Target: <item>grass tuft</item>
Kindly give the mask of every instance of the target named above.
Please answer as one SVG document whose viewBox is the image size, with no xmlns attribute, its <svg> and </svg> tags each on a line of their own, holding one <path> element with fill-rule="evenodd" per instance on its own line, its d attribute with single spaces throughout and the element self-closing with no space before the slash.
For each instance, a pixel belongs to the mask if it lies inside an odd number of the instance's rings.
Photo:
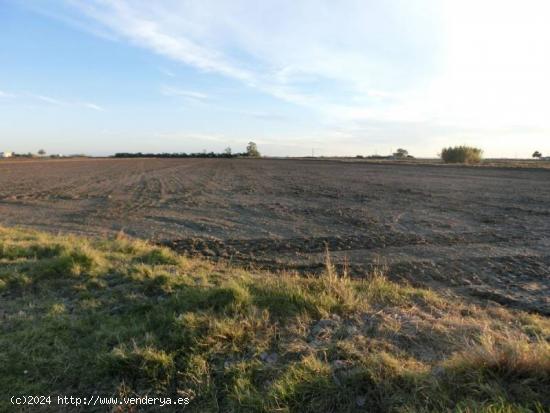
<svg viewBox="0 0 550 413">
<path fill-rule="evenodd" d="M 94 270 L 98 268 L 102 260 L 100 255 L 90 248 L 86 246 L 79 246 L 72 248 L 68 247 L 61 249 L 57 255 L 49 258 L 38 259 L 37 262 L 32 264 L 32 272 L 37 279 L 44 278 L 50 278 L 72 276 L 78 276 L 84 273 L 92 274 Z"/>
<path fill-rule="evenodd" d="M 154 386 L 165 389 L 174 373 L 174 362 L 173 357 L 165 352 L 150 345 L 142 347 L 138 346 L 134 343 L 131 347 L 125 345 L 121 345 L 113 349 L 110 354 L 105 357 L 107 367 L 111 374 L 119 378 L 133 382 L 140 380 L 144 380 L 146 385 Z"/>
<path fill-rule="evenodd" d="M 138 260 L 143 263 L 149 265 L 175 265 L 179 263 L 180 259 L 176 254 L 167 248 L 161 247 L 151 247 L 138 257 Z"/>
<path fill-rule="evenodd" d="M 524 340 L 505 338 L 499 341 L 491 336 L 483 336 L 480 343 L 456 354 L 445 364 L 448 384 L 453 386 L 457 392 L 462 391 L 467 395 L 473 393 L 485 398 L 494 399 L 502 398 L 513 403 L 517 403 L 523 400 L 532 400 L 528 407 L 535 408 L 534 401 L 550 406 L 550 352 L 550 343 L 541 341 L 531 342 Z"/>
</svg>

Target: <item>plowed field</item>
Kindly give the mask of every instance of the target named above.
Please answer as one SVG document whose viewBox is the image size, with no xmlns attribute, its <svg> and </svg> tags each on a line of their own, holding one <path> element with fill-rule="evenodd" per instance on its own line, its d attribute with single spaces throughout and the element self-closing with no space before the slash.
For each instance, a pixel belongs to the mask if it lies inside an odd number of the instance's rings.
<svg viewBox="0 0 550 413">
<path fill-rule="evenodd" d="M 374 266 L 387 266 L 389 276 L 481 300 L 489 299 L 504 304 L 550 315 L 550 170 L 382 164 L 311 160 L 177 159 L 81 159 L 53 161 L 0 161 L 0 224 L 25 226 L 55 232 L 73 232 L 95 235 L 123 231 L 130 235 L 165 243 L 178 250 L 262 267 L 294 269 L 305 272 L 319 272 L 327 246 L 336 264 L 348 263 L 351 274 L 361 276 Z"/>
</svg>

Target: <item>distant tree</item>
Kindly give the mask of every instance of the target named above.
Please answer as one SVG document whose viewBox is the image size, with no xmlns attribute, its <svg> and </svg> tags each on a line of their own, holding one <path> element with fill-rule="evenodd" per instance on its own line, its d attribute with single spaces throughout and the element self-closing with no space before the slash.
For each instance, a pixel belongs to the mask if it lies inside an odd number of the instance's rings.
<svg viewBox="0 0 550 413">
<path fill-rule="evenodd" d="M 406 158 L 408 155 L 408 151 L 404 149 L 400 148 L 393 154 L 394 157 L 399 158 Z"/>
<path fill-rule="evenodd" d="M 252 142 L 249 142 L 246 148 L 246 152 L 247 156 L 252 157 L 260 157 L 261 155 L 257 147 L 256 143 Z"/>
<path fill-rule="evenodd" d="M 228 156 L 231 156 L 232 155 L 232 151 L 231 147 L 227 147 L 227 149 L 226 147 L 223 153 Z"/>
<path fill-rule="evenodd" d="M 38 152 L 39 155 L 44 156 L 46 153 L 47 152 L 43 149 L 40 149 Z"/>
<path fill-rule="evenodd" d="M 534 158 L 539 158 L 539 160 L 542 156 L 542 153 L 538 151 L 535 151 L 532 156 Z"/>
</svg>

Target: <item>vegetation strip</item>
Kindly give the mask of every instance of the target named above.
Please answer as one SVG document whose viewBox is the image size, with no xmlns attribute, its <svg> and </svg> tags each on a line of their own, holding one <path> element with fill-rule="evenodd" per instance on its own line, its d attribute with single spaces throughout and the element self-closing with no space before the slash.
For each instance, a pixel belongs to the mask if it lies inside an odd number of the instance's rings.
<svg viewBox="0 0 550 413">
<path fill-rule="evenodd" d="M 549 318 L 491 304 L 481 307 L 442 297 L 434 292 L 389 281 L 379 269 L 358 280 L 336 271 L 328 254 L 323 275 L 314 278 L 290 273 L 252 272 L 196 258 L 182 257 L 165 248 L 120 236 L 113 240 L 54 236 L 36 232 L 0 228 L 0 273 L 1 303 L 0 365 L 1 411 L 10 411 L 9 395 L 38 394 L 98 394 L 108 396 L 190 397 L 191 401 L 185 411 L 326 412 L 380 411 L 543 412 L 550 404 L 550 322 Z"/>
</svg>

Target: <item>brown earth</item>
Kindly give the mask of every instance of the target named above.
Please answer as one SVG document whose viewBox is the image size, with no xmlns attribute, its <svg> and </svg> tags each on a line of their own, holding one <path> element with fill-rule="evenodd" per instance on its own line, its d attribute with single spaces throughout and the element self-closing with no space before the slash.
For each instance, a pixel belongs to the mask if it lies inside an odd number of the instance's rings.
<svg viewBox="0 0 550 413">
<path fill-rule="evenodd" d="M 25 226 L 55 232 L 72 232 L 96 235 L 123 232 L 164 243 L 180 251 L 231 260 L 247 265 L 315 272 L 322 268 L 325 248 L 329 249 L 336 264 L 348 263 L 351 274 L 361 276 L 374 266 L 385 265 L 391 276 L 479 300 L 489 299 L 498 303 L 550 315 L 550 169 L 482 168 L 310 160 L 179 159 L 79 159 L 23 162 L 0 161 L 0 224 Z"/>
</svg>

